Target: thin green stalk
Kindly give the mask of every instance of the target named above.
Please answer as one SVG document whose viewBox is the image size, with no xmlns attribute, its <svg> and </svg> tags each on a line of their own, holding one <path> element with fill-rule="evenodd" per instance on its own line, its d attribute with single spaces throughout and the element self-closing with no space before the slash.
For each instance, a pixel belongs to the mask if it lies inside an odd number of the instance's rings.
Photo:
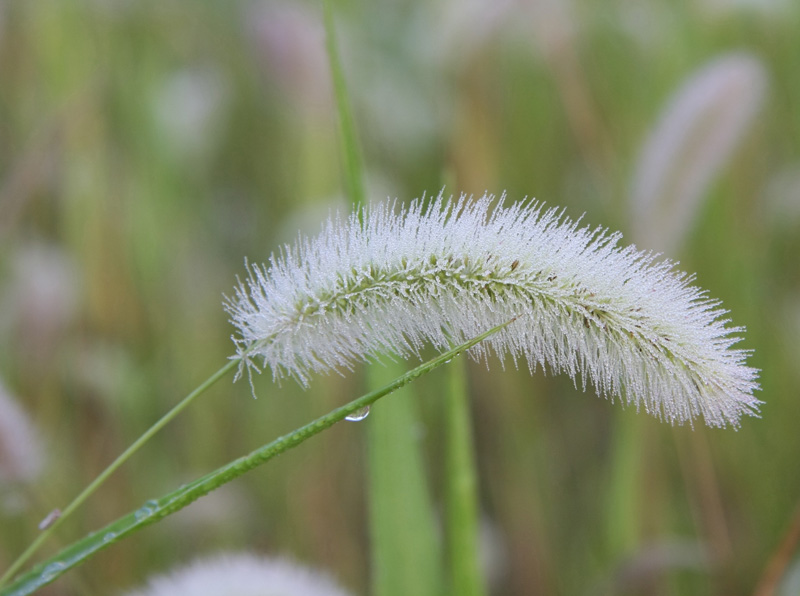
<svg viewBox="0 0 800 596">
<path fill-rule="evenodd" d="M 0 592 L 0 596 L 25 596 L 50 583 L 70 569 L 82 563 L 104 548 L 165 517 L 180 510 L 202 496 L 303 442 L 355 412 L 372 404 L 379 399 L 420 376 L 438 367 L 511 323 L 512 319 L 436 357 L 403 375 L 381 389 L 369 393 L 267 444 L 245 456 L 233 461 L 210 473 L 158 499 L 148 501 L 143 506 L 67 547 L 56 555 L 44 561 Z M 229 367 L 223 367 L 212 379 L 218 376 Z"/>
<path fill-rule="evenodd" d="M 446 404 L 446 445 L 445 449 L 446 483 L 445 491 L 447 524 L 446 531 L 450 581 L 450 593 L 462 596 L 485 596 L 486 589 L 479 562 L 479 514 L 472 421 L 467 390 L 465 362 L 459 360 L 449 368 L 449 382 Z"/>
<path fill-rule="evenodd" d="M 419 596 L 436 596 L 441 593 L 442 571 L 440 542 L 435 531 L 435 518 L 419 443 L 415 438 L 417 419 L 413 400 L 399 399 L 382 406 L 370 419 L 368 439 L 370 527 L 372 540 L 371 549 L 373 564 L 373 591 L 376 596 L 398 596 L 408 594 Z M 344 165 L 346 190 L 354 206 L 365 205 L 363 165 L 355 123 L 351 111 L 345 78 L 339 56 L 331 0 L 322 0 L 330 69 L 334 85 L 339 127 L 340 149 Z M 380 387 L 397 372 L 393 366 L 372 365 L 368 371 L 369 388 Z"/>
<path fill-rule="evenodd" d="M 355 126 L 350 107 L 345 79 L 339 58 L 332 8 L 330 0 L 322 0 L 326 36 L 326 44 L 336 101 L 342 153 L 344 164 L 347 191 L 348 195 L 355 206 L 366 205 L 363 181 L 363 166 Z"/>
<path fill-rule="evenodd" d="M 188 406 L 194 399 L 205 391 L 231 370 L 239 365 L 239 360 L 231 360 L 190 393 L 145 432 L 92 481 L 75 499 L 64 508 L 59 517 L 34 540 L 29 546 L 9 567 L 0 580 L 0 588 L 21 568 L 59 526 L 102 485 L 114 472 L 160 430 Z"/>
</svg>

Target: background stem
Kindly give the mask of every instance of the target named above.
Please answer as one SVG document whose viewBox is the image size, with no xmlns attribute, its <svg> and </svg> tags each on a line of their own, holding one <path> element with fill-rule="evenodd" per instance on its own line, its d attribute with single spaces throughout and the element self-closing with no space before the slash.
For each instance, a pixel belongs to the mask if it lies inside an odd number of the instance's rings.
<svg viewBox="0 0 800 596">
<path fill-rule="evenodd" d="M 439 596 L 442 592 L 442 562 L 440 542 L 422 453 L 417 403 L 409 388 L 403 388 L 405 395 L 374 408 L 369 420 L 368 447 L 369 478 L 368 493 L 371 545 L 372 575 L 371 579 L 373 596 Z M 398 365 L 391 363 L 386 367 L 376 364 L 369 367 L 369 381 L 371 386 L 379 386 L 388 380 Z"/>
<path fill-rule="evenodd" d="M 345 172 L 345 182 L 347 193 L 355 208 L 365 204 L 365 196 L 363 180 L 363 166 L 355 126 L 350 107 L 346 83 L 338 53 L 335 28 L 330 0 L 322 0 L 326 38 L 326 47 L 334 88 L 339 127 L 342 156 Z"/>
<path fill-rule="evenodd" d="M 450 593 L 462 596 L 485 596 L 486 590 L 479 558 L 479 515 L 476 467 L 470 406 L 467 389 L 465 361 L 457 360 L 448 367 L 448 385 L 445 421 L 446 435 L 445 460 L 446 486 L 445 490 L 446 532 L 449 570 Z"/>
<path fill-rule="evenodd" d="M 370 520 L 373 595 L 378 596 L 437 596 L 442 590 L 442 568 L 441 551 L 422 453 L 417 437 L 419 424 L 414 401 L 408 396 L 383 405 L 371 414 L 368 424 L 367 444 L 369 473 L 368 497 Z M 365 205 L 364 170 L 355 122 L 350 107 L 349 96 L 338 51 L 331 0 L 323 0 L 327 52 L 334 86 L 339 126 L 341 155 L 344 164 L 346 192 L 355 208 Z M 368 367 L 368 388 L 375 389 L 400 373 L 398 364 L 373 364 Z"/>
</svg>

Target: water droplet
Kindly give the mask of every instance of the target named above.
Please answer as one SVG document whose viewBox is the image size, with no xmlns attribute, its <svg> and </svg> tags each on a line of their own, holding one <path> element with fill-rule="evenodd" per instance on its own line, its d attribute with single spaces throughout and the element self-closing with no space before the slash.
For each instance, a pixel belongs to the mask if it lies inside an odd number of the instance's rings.
<svg viewBox="0 0 800 596">
<path fill-rule="evenodd" d="M 369 405 L 355 411 L 351 414 L 345 417 L 345 420 L 351 421 L 355 422 L 364 420 L 369 415 L 370 409 Z"/>
<path fill-rule="evenodd" d="M 41 573 L 41 577 L 43 581 L 48 582 L 55 578 L 58 575 L 66 568 L 66 563 L 58 561 L 50 564 L 45 567 Z"/>
<path fill-rule="evenodd" d="M 107 543 L 112 541 L 113 540 L 118 536 L 115 532 L 109 532 L 104 535 L 103 541 Z"/>
<path fill-rule="evenodd" d="M 154 500 L 148 500 L 141 508 L 137 510 L 134 514 L 136 521 L 142 521 L 148 518 L 154 514 L 159 510 L 159 506 L 158 501 Z"/>
</svg>

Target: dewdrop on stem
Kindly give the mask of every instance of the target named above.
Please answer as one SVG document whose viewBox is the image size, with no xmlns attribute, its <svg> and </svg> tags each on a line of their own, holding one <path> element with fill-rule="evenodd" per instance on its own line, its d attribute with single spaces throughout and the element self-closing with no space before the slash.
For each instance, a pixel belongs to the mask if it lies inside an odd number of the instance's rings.
<svg viewBox="0 0 800 596">
<path fill-rule="evenodd" d="M 357 422 L 365 420 L 368 416 L 370 412 L 370 407 L 369 405 L 355 411 L 351 414 L 345 417 L 345 420 L 353 422 Z"/>
<path fill-rule="evenodd" d="M 248 265 L 249 276 L 224 303 L 235 328 L 239 374 L 268 367 L 276 378 L 291 376 L 306 385 L 312 373 L 353 368 L 354 363 L 383 355 L 418 356 L 427 343 L 442 351 L 516 317 L 516 321 L 468 351 L 473 358 L 485 358 L 489 353 L 526 361 L 532 373 L 540 366 L 592 386 L 599 395 L 622 401 L 672 423 L 686 423 L 700 416 L 710 426 L 738 426 L 742 415 L 758 415 L 757 370 L 746 365 L 748 351 L 734 348 L 743 328 L 728 326 L 727 312 L 693 284 L 694 277 L 676 270 L 673 263 L 632 247 L 619 246 L 621 235 L 599 228 L 581 227 L 558 211 L 529 200 L 507 206 L 492 198 L 448 200 L 440 196 L 432 202 L 416 201 L 403 208 L 391 200 L 345 217 L 333 216 L 314 239 L 302 238 L 271 257 L 269 266 Z"/>
</svg>

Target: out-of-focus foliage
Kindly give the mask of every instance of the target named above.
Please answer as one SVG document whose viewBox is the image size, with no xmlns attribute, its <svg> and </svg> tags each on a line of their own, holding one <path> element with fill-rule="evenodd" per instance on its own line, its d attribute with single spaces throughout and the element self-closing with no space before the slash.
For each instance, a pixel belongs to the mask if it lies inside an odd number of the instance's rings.
<svg viewBox="0 0 800 596">
<path fill-rule="evenodd" d="M 335 7 L 344 68 L 361 136 L 370 197 L 407 200 L 446 185 L 455 192 L 507 191 L 512 199 L 531 195 L 636 239 L 630 198 L 642 152 L 675 93 L 708 63 L 733 51 L 745 54 L 764 70 L 762 106 L 708 182 L 674 255 L 748 329 L 744 346 L 755 351 L 750 363 L 762 369 L 763 418 L 746 420 L 739 432 L 668 427 L 575 390 L 568 379 L 472 365 L 471 377 L 489 572 L 495 594 L 752 594 L 789 523 L 800 494 L 797 352 L 800 347 L 800 36 L 800 8 L 790 1 L 564 1 L 348 0 Z M 245 256 L 260 262 L 301 230 L 314 233 L 331 208 L 345 207 L 320 5 L 303 1 L 9 0 L 0 6 L 0 377 L 38 429 L 45 446 L 43 470 L 0 514 L 0 567 L 4 567 L 32 540 L 44 515 L 67 502 L 155 419 L 234 352 L 221 294 L 231 292 Z M 222 548 L 284 554 L 331 571 L 353 592 L 366 594 L 369 575 L 363 444 L 366 422 L 342 424 L 172 518 L 112 548 L 42 592 L 49 594 L 108 594 L 137 585 L 154 572 Z M 59 533 L 64 543 L 356 396 L 364 385 L 359 371 L 315 379 L 308 390 L 258 377 L 254 401 L 246 383 L 220 383 L 141 452 Z M 440 493 L 444 372 L 412 386 L 426 421 L 419 433 L 438 500 Z"/>
</svg>

